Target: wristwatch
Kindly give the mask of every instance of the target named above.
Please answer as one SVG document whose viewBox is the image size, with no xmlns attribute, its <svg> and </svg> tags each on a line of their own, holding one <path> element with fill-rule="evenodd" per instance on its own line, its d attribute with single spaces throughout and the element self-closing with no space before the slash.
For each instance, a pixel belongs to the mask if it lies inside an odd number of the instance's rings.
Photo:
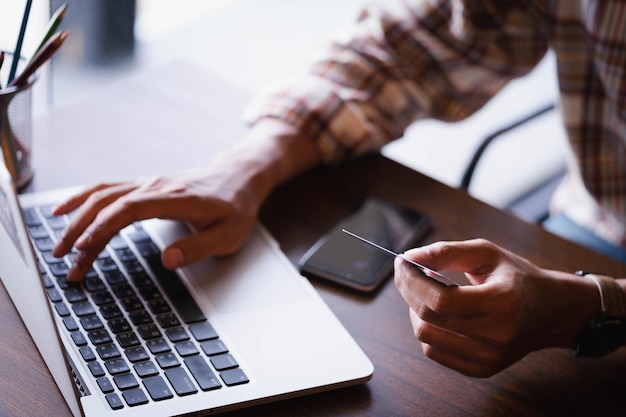
<svg viewBox="0 0 626 417">
<path fill-rule="evenodd" d="M 616 350 L 626 342 L 626 306 L 621 288 L 617 283 L 614 278 L 604 275 L 589 273 L 582 271 L 577 271 L 576 274 L 591 279 L 596 285 L 600 293 L 601 305 L 601 314 L 595 319 L 585 328 L 578 333 L 576 341 L 575 355 L 582 357 L 601 357 L 609 354 Z"/>
</svg>

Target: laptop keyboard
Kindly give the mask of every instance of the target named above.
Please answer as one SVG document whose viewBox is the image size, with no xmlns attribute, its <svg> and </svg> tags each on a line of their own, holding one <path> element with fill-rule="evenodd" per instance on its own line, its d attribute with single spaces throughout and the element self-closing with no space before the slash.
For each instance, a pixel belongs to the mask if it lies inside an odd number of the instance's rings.
<svg viewBox="0 0 626 417">
<path fill-rule="evenodd" d="M 114 410 L 198 393 L 248 383 L 249 379 L 223 341 L 208 320 L 176 273 L 165 268 L 161 262 L 160 251 L 139 223 L 127 227 L 124 232 L 115 236 L 99 256 L 83 282 L 79 284 L 70 283 L 65 279 L 74 254 L 59 259 L 52 256 L 51 251 L 67 223 L 67 216 L 53 216 L 48 206 L 24 209 L 25 220 L 40 261 L 40 269 L 48 297 L 54 310 L 60 317 L 64 328 L 110 406 Z M 75 375 L 79 389 L 87 395 L 87 389 Z"/>
</svg>

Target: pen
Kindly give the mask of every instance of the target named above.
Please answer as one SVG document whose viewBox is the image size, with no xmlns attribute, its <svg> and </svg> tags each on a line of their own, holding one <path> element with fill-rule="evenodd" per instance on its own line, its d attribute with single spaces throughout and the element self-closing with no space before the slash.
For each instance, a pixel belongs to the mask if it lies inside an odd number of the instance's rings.
<svg viewBox="0 0 626 417">
<path fill-rule="evenodd" d="M 10 70 L 8 81 L 9 84 L 14 79 L 16 72 L 18 63 L 21 55 L 21 51 L 24 37 L 30 13 L 31 6 L 32 4 L 32 0 L 27 0 L 25 7 L 24 13 L 21 24 L 20 31 L 18 37 L 16 47 L 13 56 L 12 64 Z"/>
<path fill-rule="evenodd" d="M 41 41 L 37 48 L 35 50 L 35 54 L 41 49 L 54 33 L 61 23 L 65 15 L 67 7 L 67 3 L 64 3 L 59 7 L 51 17 L 48 24 Z"/>
<path fill-rule="evenodd" d="M 67 37 L 69 32 L 65 31 L 61 31 L 52 35 L 46 44 L 33 56 L 19 76 L 12 80 L 9 84 L 9 86 L 19 86 L 25 84 L 33 73 L 51 58 L 60 47 Z"/>
</svg>

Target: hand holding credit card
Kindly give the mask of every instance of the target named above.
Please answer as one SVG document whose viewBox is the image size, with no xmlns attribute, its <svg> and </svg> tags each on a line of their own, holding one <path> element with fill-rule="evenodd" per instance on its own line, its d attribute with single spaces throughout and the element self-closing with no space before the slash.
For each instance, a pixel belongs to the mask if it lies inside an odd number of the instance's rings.
<svg viewBox="0 0 626 417">
<path fill-rule="evenodd" d="M 368 244 L 392 256 L 401 258 L 404 261 L 412 265 L 418 269 L 426 276 L 438 282 L 447 286 L 459 286 L 460 284 L 451 278 L 425 266 L 413 261 L 401 254 L 399 254 L 362 237 L 345 229 L 342 229 L 343 232 L 361 241 L 366 244 Z"/>
</svg>

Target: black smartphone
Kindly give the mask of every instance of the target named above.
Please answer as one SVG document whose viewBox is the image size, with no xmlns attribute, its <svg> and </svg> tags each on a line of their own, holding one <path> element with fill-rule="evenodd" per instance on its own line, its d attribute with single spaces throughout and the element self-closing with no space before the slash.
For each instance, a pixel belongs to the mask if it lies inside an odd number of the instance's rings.
<svg viewBox="0 0 626 417">
<path fill-rule="evenodd" d="M 299 263 L 301 272 L 304 276 L 323 278 L 365 292 L 373 291 L 392 274 L 394 258 L 375 248 L 365 244 L 343 232 L 343 228 L 392 250 L 397 253 L 402 253 L 424 237 L 430 228 L 430 223 L 426 215 L 417 211 L 396 205 L 380 199 L 371 198 L 364 201 L 357 210 L 342 220 L 320 239 L 304 254 Z"/>
</svg>

